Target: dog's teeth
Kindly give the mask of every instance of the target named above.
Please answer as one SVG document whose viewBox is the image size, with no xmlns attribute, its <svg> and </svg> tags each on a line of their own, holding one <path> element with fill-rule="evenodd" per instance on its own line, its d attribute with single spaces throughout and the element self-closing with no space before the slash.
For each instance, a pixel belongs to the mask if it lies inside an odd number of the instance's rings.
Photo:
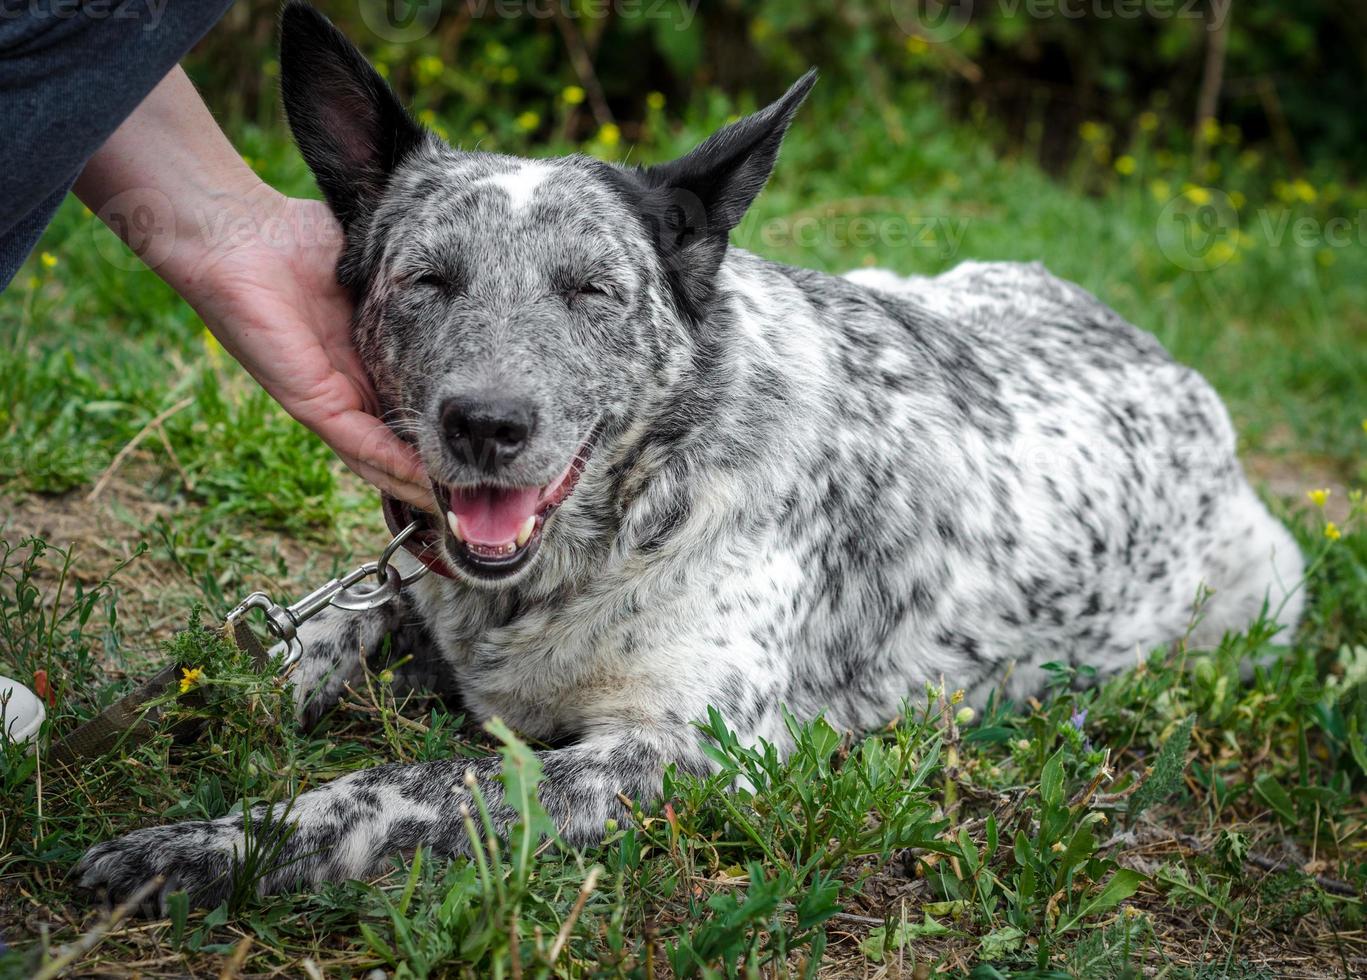
<svg viewBox="0 0 1367 980">
<path fill-rule="evenodd" d="M 516 538 L 516 546 L 520 548 L 525 545 L 530 538 L 535 528 L 536 523 L 536 519 L 535 515 L 529 515 L 519 531 Z"/>
<path fill-rule="evenodd" d="M 447 517 L 448 523 L 453 534 L 459 542 L 465 543 L 465 539 L 461 531 L 457 515 L 451 511 L 447 511 Z"/>
</svg>

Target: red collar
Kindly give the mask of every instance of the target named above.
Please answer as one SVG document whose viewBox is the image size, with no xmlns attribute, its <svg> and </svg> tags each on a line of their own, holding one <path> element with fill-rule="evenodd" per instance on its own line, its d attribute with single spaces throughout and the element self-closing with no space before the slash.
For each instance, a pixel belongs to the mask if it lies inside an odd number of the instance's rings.
<svg viewBox="0 0 1367 980">
<path fill-rule="evenodd" d="M 432 572 L 449 579 L 456 579 L 455 575 L 442 556 L 438 542 L 428 530 L 421 529 L 404 542 L 403 547 Z M 410 505 L 386 494 L 382 494 L 382 507 L 386 522 L 391 534 L 395 535 L 414 520 L 425 523 L 430 522 L 430 515 L 417 510 Z"/>
</svg>

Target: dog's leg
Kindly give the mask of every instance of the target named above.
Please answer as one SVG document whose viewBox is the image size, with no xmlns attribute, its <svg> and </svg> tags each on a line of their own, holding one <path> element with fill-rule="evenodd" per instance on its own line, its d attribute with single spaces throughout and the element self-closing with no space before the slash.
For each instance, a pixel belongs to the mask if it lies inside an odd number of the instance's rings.
<svg viewBox="0 0 1367 980">
<path fill-rule="evenodd" d="M 479 828 L 479 814 L 469 787 L 472 781 L 482 791 L 498 833 L 505 834 L 516 820 L 515 810 L 504 800 L 497 757 L 393 765 L 356 772 L 273 808 L 257 807 L 252 813 L 251 848 L 271 857 L 251 886 L 259 893 L 279 892 L 304 885 L 371 876 L 385 869 L 392 857 L 426 845 L 442 856 L 469 853 L 464 815 L 471 814 Z M 618 793 L 643 802 L 658 797 L 663 769 L 670 760 L 696 771 L 705 771 L 705 762 L 690 735 L 621 729 L 566 748 L 537 753 L 545 771 L 539 798 L 567 843 L 583 847 L 601 841 L 605 820 L 625 814 Z M 143 829 L 90 849 L 76 869 L 83 886 L 105 889 L 111 900 L 118 901 L 158 873 L 167 878 L 158 900 L 178 889 L 187 892 L 197 904 L 214 905 L 231 893 L 235 870 L 261 866 L 251 859 L 241 814 L 222 818 Z"/>
<path fill-rule="evenodd" d="M 312 728 L 324 714 L 336 705 L 349 685 L 356 687 L 367 664 L 373 670 L 405 661 L 400 680 L 414 687 L 432 686 L 427 675 L 437 673 L 431 638 L 403 595 L 374 611 L 355 612 L 329 607 L 304 624 L 298 634 L 304 653 L 290 671 L 297 717 L 303 727 Z"/>
</svg>

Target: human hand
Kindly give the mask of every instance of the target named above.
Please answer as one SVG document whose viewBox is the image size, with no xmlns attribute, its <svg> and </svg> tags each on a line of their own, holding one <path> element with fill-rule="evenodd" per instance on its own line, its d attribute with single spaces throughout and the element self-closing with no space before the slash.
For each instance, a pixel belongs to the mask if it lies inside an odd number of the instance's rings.
<svg viewBox="0 0 1367 980">
<path fill-rule="evenodd" d="M 386 493 L 426 510 L 435 504 L 418 454 L 375 418 L 376 398 L 349 337 L 353 303 L 336 280 L 336 263 L 343 244 L 342 230 L 324 203 L 286 198 L 263 184 L 226 139 L 181 69 L 174 69 L 87 163 L 74 189 L 90 209 L 108 221 L 107 204 L 116 217 L 137 203 L 155 214 L 156 236 L 129 240 L 129 221 L 110 221 L 110 227 L 192 305 L 219 341 L 292 416 L 317 433 L 353 471 Z"/>
<path fill-rule="evenodd" d="M 342 245 L 342 230 L 323 202 L 286 198 L 263 186 L 239 202 L 242 211 L 234 220 L 213 222 L 230 240 L 202 240 L 157 269 L 196 310 L 217 339 L 293 417 L 317 433 L 354 472 L 386 493 L 426 510 L 433 507 L 432 493 L 417 453 L 376 418 L 377 404 L 366 373 L 350 340 L 352 300 L 336 280 L 336 264 Z"/>
</svg>

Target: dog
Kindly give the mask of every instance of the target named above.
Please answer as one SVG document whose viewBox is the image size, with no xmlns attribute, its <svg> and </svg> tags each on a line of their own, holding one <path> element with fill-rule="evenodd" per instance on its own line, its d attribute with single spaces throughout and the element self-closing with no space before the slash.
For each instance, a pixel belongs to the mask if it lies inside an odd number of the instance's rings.
<svg viewBox="0 0 1367 980">
<path fill-rule="evenodd" d="M 439 517 L 423 517 L 404 570 L 434 569 L 388 606 L 363 614 L 331 609 L 303 627 L 304 658 L 293 675 L 301 720 L 313 724 L 382 650 L 407 661 L 398 674 L 449 683 L 473 719 L 496 717 L 544 744 L 542 802 L 568 844 L 594 845 L 622 795 L 644 802 L 659 797 L 664 770 L 710 772 L 694 722 L 715 706 L 743 741 L 791 745 L 781 709 L 858 732 L 886 724 L 910 693 L 944 677 L 979 704 L 994 688 L 1018 698 L 1040 687 L 1049 660 L 1113 673 L 1142 653 L 1182 638 L 1205 645 L 1267 613 L 1290 632 L 1300 616 L 1301 553 L 1244 479 L 1225 407 L 1205 380 L 1088 293 L 1035 265 L 966 263 L 939 277 L 903 279 L 879 270 L 838 277 L 770 262 L 729 245 L 728 237 L 769 178 L 788 126 L 816 79 L 809 72 L 773 104 L 718 131 L 679 160 L 633 169 L 578 156 L 535 160 L 454 149 L 417 125 L 362 56 L 320 13 L 296 1 L 282 12 L 281 67 L 284 104 L 297 143 L 347 236 L 338 276 L 357 298 L 353 335 L 389 423 L 425 460 Z M 495 758 L 387 765 L 351 774 L 253 817 L 286 828 L 262 893 L 372 875 L 417 845 L 455 856 L 469 849 L 460 813 L 477 781 L 500 828 L 511 824 Z M 245 843 L 242 816 L 143 829 L 92 848 L 77 868 L 83 883 L 120 898 L 157 873 L 202 905 L 224 898 Z M 395 530 L 416 517 L 390 499 L 385 512 Z"/>
</svg>

